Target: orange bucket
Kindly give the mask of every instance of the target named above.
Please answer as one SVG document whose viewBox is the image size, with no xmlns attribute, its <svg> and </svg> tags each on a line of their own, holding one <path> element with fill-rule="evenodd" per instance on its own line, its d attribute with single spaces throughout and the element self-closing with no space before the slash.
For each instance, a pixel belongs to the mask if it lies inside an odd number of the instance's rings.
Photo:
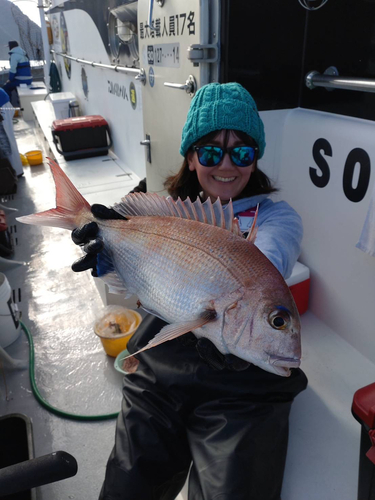
<svg viewBox="0 0 375 500">
<path fill-rule="evenodd" d="M 116 306 L 114 307 L 109 306 L 104 316 L 94 324 L 94 331 L 99 338 L 107 355 L 115 357 L 126 348 L 128 342 L 139 326 L 142 320 L 142 316 L 136 311 Z"/>
</svg>

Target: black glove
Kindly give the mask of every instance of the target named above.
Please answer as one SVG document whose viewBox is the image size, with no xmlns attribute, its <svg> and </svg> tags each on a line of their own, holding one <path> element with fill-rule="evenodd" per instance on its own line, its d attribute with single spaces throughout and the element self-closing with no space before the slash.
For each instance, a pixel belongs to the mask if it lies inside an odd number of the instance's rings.
<svg viewBox="0 0 375 500">
<path fill-rule="evenodd" d="M 103 248 L 103 240 L 97 236 L 99 229 L 97 223 L 93 221 L 79 228 L 74 229 L 71 234 L 73 242 L 78 245 L 82 246 L 87 255 L 84 256 L 74 262 L 71 267 L 74 272 L 79 272 L 92 269 L 91 275 L 97 278 L 97 272 L 96 268 L 97 260 L 97 256 Z M 126 218 L 122 216 L 112 209 L 99 204 L 95 204 L 91 206 L 91 211 L 96 218 L 101 219 L 119 219 L 126 220 Z"/>
<path fill-rule="evenodd" d="M 145 193 L 147 192 L 147 187 L 146 178 L 144 178 L 144 179 L 140 181 L 138 185 L 132 190 L 128 193 L 136 193 L 140 192 Z"/>
</svg>

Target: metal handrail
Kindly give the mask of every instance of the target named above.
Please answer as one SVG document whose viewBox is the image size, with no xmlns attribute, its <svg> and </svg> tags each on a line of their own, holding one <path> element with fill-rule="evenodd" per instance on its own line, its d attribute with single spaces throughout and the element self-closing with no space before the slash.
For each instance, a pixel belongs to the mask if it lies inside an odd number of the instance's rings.
<svg viewBox="0 0 375 500">
<path fill-rule="evenodd" d="M 323 87 L 327 89 L 338 89 L 368 92 L 375 92 L 375 80 L 371 79 L 352 77 L 340 77 L 336 68 L 331 67 L 327 69 L 323 75 L 316 71 L 312 71 L 307 74 L 305 78 L 306 86 L 311 90 L 317 87 Z"/>
<path fill-rule="evenodd" d="M 146 80 L 146 76 L 143 68 L 139 69 L 116 65 L 109 65 L 86 60 L 71 56 L 65 53 L 57 52 L 51 48 L 50 52 L 56 55 L 58 55 L 81 64 L 89 65 L 93 67 L 98 67 L 113 70 L 117 72 L 121 72 L 134 75 L 135 79 L 139 80 L 144 84 Z"/>
</svg>

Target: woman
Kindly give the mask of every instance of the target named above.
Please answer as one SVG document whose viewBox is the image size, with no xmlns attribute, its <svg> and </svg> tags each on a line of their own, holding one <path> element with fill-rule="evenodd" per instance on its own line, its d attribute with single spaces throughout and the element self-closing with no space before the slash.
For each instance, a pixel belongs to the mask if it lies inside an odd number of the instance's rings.
<svg viewBox="0 0 375 500">
<path fill-rule="evenodd" d="M 173 500 L 182 488 L 190 469 L 189 500 L 261 500 L 279 500 L 287 449 L 289 412 L 294 397 L 306 387 L 307 381 L 301 369 L 294 369 L 288 379 L 264 371 L 232 355 L 223 355 L 205 338 L 198 339 L 191 333 L 137 355 L 140 362 L 135 373 L 125 376 L 122 409 L 117 422 L 115 446 L 108 462 L 106 476 L 100 498 L 104 500 L 119 499 L 135 500 L 154 499 Z M 178 174 L 168 178 L 165 184 L 172 197 L 210 199 L 214 201 L 219 197 L 224 204 L 232 199 L 235 213 L 239 219 L 242 231 L 247 232 L 253 220 L 255 207 L 259 203 L 257 246 L 273 263 L 285 277 L 289 276 L 300 251 L 302 228 L 299 215 L 285 202 L 274 203 L 267 196 L 274 191 L 267 176 L 258 169 L 258 159 L 262 157 L 265 147 L 264 129 L 254 101 L 248 92 L 238 83 L 208 85 L 201 88 L 192 101 L 183 131 L 180 151 L 185 159 Z M 166 324 L 158 318 L 148 316 L 127 346 L 130 352 L 138 351 Z M 76 272 L 94 266 L 102 242 L 95 240 L 94 251 L 73 265 Z M 95 222 L 73 233 L 74 241 L 81 244 L 94 237 L 97 231 Z M 92 206 L 93 215 L 105 218 L 120 217 L 115 211 L 102 206 Z"/>
</svg>

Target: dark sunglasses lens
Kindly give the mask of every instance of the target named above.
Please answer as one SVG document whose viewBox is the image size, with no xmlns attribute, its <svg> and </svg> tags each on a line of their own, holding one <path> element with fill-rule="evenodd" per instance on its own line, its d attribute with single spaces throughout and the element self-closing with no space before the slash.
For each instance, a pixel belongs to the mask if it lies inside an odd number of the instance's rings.
<svg viewBox="0 0 375 500">
<path fill-rule="evenodd" d="M 255 150 L 253 147 L 247 146 L 239 146 L 241 147 L 234 148 L 231 152 L 231 158 L 234 164 L 241 167 L 242 166 L 249 166 L 253 163 L 255 156 Z"/>
<path fill-rule="evenodd" d="M 212 146 L 203 146 L 198 149 L 198 158 L 201 165 L 209 167 L 218 165 L 223 157 L 223 152 L 221 148 Z"/>
</svg>

